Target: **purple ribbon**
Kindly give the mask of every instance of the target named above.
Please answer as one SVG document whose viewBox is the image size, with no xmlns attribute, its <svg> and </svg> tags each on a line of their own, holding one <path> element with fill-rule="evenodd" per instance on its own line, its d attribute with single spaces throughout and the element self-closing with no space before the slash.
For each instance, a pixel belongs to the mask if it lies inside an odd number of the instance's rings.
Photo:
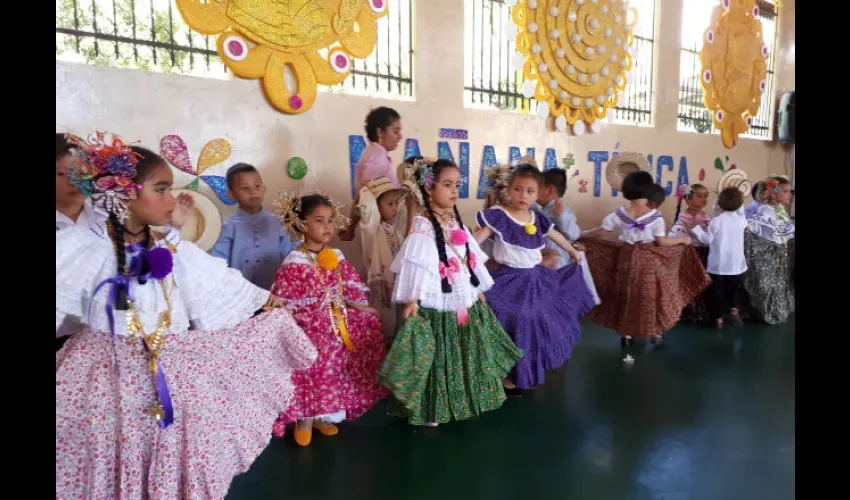
<svg viewBox="0 0 850 500">
<path fill-rule="evenodd" d="M 646 224 L 642 223 L 634 222 L 629 224 L 628 228 L 631 229 L 637 229 L 642 231 L 646 228 Z"/>
<path fill-rule="evenodd" d="M 115 327 L 113 310 L 114 310 L 122 291 L 130 301 L 135 301 L 132 285 L 132 278 L 137 279 L 141 285 L 149 279 L 151 274 L 150 270 L 143 273 L 147 250 L 142 244 L 133 244 L 128 247 L 128 251 L 136 254 L 131 259 L 129 267 L 129 276 L 118 276 L 104 280 L 97 285 L 92 296 L 89 309 L 89 324 L 93 324 L 91 320 L 91 307 L 94 302 L 94 298 L 103 287 L 111 285 L 107 301 L 106 310 L 113 349 L 113 363 L 115 367 L 116 373 L 120 375 L 115 348 Z M 157 394 L 165 415 L 159 422 L 160 428 L 165 429 L 173 423 L 173 405 L 164 372 L 158 362 L 155 380 Z M 144 341 L 142 343 L 146 352 L 150 352 L 147 345 Z"/>
</svg>

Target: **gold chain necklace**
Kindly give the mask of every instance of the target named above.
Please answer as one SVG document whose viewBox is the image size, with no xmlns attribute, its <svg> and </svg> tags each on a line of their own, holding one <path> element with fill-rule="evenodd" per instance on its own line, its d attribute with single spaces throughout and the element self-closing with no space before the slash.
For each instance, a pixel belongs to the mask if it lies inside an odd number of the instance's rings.
<svg viewBox="0 0 850 500">
<path fill-rule="evenodd" d="M 329 301 L 328 311 L 331 327 L 335 335 L 339 338 L 349 351 L 355 351 L 355 348 L 350 339 L 347 326 L 348 320 L 347 310 L 344 299 L 343 277 L 338 263 L 336 267 L 336 271 L 338 282 L 338 295 L 330 301 L 331 290 L 325 282 L 322 272 L 323 268 L 318 265 L 318 253 L 308 249 L 306 254 L 318 279 L 320 286 L 324 291 L 324 301 Z"/>
</svg>

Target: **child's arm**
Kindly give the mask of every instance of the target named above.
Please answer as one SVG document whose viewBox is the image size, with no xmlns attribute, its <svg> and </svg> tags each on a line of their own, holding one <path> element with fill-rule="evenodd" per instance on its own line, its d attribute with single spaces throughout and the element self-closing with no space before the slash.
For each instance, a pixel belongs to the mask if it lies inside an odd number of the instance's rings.
<svg viewBox="0 0 850 500">
<path fill-rule="evenodd" d="M 485 226 L 480 228 L 473 233 L 475 240 L 480 244 L 485 241 L 493 235 L 493 231 L 489 226 Z"/>
<path fill-rule="evenodd" d="M 235 230 L 233 224 L 224 224 L 221 234 L 211 251 L 211 255 L 225 260 L 230 266 L 230 258 L 233 246 Z"/>
<path fill-rule="evenodd" d="M 655 241 L 657 245 L 663 247 L 679 245 L 689 245 L 691 242 L 691 238 L 688 236 L 678 237 L 656 236 Z"/>
<path fill-rule="evenodd" d="M 713 219 L 713 221 L 709 223 L 708 231 L 703 230 L 701 226 L 697 225 L 691 230 L 691 234 L 696 238 L 703 244 L 707 246 L 710 246 L 716 233 L 716 224 Z"/>
<path fill-rule="evenodd" d="M 559 246 L 565 250 L 570 256 L 576 264 L 581 264 L 581 255 L 569 242 L 560 232 L 556 230 L 551 230 L 546 236 Z"/>
<path fill-rule="evenodd" d="M 580 238 L 589 239 L 597 239 L 604 236 L 606 234 L 614 232 L 603 227 L 598 227 L 593 229 L 585 231 L 580 234 Z"/>
<path fill-rule="evenodd" d="M 350 212 L 350 225 L 345 229 L 339 230 L 338 235 L 342 241 L 353 241 L 355 234 L 355 229 L 359 224 L 361 217 L 360 211 L 358 206 L 359 204 L 359 191 L 358 191 L 353 202 L 351 211 Z"/>
<path fill-rule="evenodd" d="M 293 243 L 288 233 L 281 231 L 279 238 L 279 249 L 280 253 L 281 261 L 298 246 Z"/>
<path fill-rule="evenodd" d="M 559 232 L 560 232 L 570 241 L 574 241 L 578 239 L 581 234 L 580 228 L 577 222 L 577 218 L 573 212 L 567 207 L 563 205 L 560 199 L 556 201 L 556 211 L 552 221 Z M 558 208 L 557 209 L 559 203 L 561 207 L 560 214 Z"/>
</svg>

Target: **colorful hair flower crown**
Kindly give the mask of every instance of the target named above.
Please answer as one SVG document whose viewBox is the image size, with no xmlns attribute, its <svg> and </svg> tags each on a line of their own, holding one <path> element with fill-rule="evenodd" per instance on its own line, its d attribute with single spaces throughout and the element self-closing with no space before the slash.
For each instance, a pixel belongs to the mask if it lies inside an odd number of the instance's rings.
<svg viewBox="0 0 850 500">
<path fill-rule="evenodd" d="M 486 170 L 487 180 L 487 189 L 488 191 L 501 196 L 506 188 L 507 188 L 510 181 L 510 177 L 515 165 L 506 164 L 506 165 L 495 166 Z"/>
<path fill-rule="evenodd" d="M 330 203 L 333 212 L 331 221 L 339 229 L 344 229 L 348 227 L 351 220 L 340 212 L 345 205 L 332 199 L 325 192 L 318 190 L 314 190 L 288 193 L 283 189 L 274 204 L 276 214 L 279 218 L 283 226 L 294 240 L 298 240 L 302 239 L 307 230 L 306 226 L 298 214 L 301 210 L 301 202 L 304 197 L 312 195 L 318 195 L 326 199 Z"/>
<path fill-rule="evenodd" d="M 431 158 L 419 158 L 410 163 L 403 163 L 399 166 L 398 173 L 400 183 L 406 194 L 412 196 L 419 206 L 424 206 L 421 191 L 417 186 L 421 186 L 427 189 L 432 188 L 435 181 L 432 165 L 436 159 Z"/>
<path fill-rule="evenodd" d="M 779 178 L 788 180 L 787 176 L 776 175 L 778 176 L 771 176 L 765 179 L 758 184 L 757 193 L 756 193 L 758 201 L 763 202 L 767 201 L 769 192 L 773 192 L 774 194 L 778 194 L 782 191 L 779 185 Z"/>
<path fill-rule="evenodd" d="M 131 190 L 139 188 L 131 181 L 135 177 L 138 157 L 117 135 L 103 132 L 97 132 L 83 139 L 71 133 L 66 134 L 66 139 L 74 148 L 74 163 L 69 173 L 69 180 L 85 195 L 91 197 L 93 204 L 107 213 L 116 215 L 121 222 L 126 219 Z"/>
<path fill-rule="evenodd" d="M 692 195 L 693 191 L 693 187 L 690 185 L 681 185 L 678 190 L 677 194 L 677 198 L 680 203 L 683 198 L 688 198 Z"/>
</svg>

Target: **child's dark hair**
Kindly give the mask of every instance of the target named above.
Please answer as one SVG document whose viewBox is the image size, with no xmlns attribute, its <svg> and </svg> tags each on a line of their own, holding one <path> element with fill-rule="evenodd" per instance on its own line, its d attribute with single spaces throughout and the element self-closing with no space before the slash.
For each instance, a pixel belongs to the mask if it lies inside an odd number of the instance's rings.
<svg viewBox="0 0 850 500">
<path fill-rule="evenodd" d="M 742 206 L 744 199 L 744 195 L 738 188 L 732 187 L 727 187 L 720 192 L 718 196 L 717 204 L 723 211 L 733 212 L 738 210 Z"/>
<path fill-rule="evenodd" d="M 73 145 L 67 141 L 65 134 L 60 133 L 56 133 L 56 159 L 57 161 L 67 155 L 72 155 Z"/>
<path fill-rule="evenodd" d="M 567 174 L 565 170 L 558 168 L 553 168 L 545 171 L 542 174 L 544 185 L 548 186 L 550 185 L 555 187 L 559 198 L 561 198 L 565 195 L 567 187 Z"/>
<path fill-rule="evenodd" d="M 232 166 L 227 170 L 226 175 L 226 182 L 228 189 L 233 190 L 233 183 L 235 179 L 238 174 L 251 172 L 254 173 L 259 173 L 257 169 L 252 165 L 245 163 L 240 162 Z"/>
<path fill-rule="evenodd" d="M 647 187 L 654 185 L 655 183 L 651 175 L 647 171 L 637 170 L 626 175 L 622 182 L 621 190 L 625 199 L 630 200 L 634 200 L 647 198 Z"/>
<path fill-rule="evenodd" d="M 365 129 L 369 142 L 378 142 L 379 138 L 378 129 L 386 131 L 393 123 L 401 119 L 398 112 L 391 108 L 382 106 L 374 109 L 366 116 Z"/>
<path fill-rule="evenodd" d="M 518 165 L 512 169 L 510 177 L 507 185 L 511 186 L 517 178 L 532 178 L 537 181 L 538 185 L 542 185 L 544 182 L 544 177 L 538 168 L 530 164 L 524 163 Z"/>
<path fill-rule="evenodd" d="M 647 202 L 653 205 L 652 209 L 653 208 L 658 208 L 662 205 L 666 198 L 664 188 L 657 184 L 653 183 L 653 184 L 645 188 L 645 198 L 649 201 Z"/>
<path fill-rule="evenodd" d="M 690 186 L 691 191 L 689 195 L 679 198 L 677 205 L 676 212 L 674 217 L 674 221 L 678 220 L 680 214 L 682 199 L 690 200 L 692 197 L 694 192 L 698 189 L 702 189 L 707 190 L 705 186 L 697 183 Z"/>
<path fill-rule="evenodd" d="M 754 183 L 751 190 L 751 195 L 754 200 L 757 200 L 760 187 L 763 183 L 763 181 L 759 181 L 755 183 Z"/>
<path fill-rule="evenodd" d="M 134 184 L 142 184 L 159 166 L 168 167 L 164 159 L 154 152 L 146 148 L 134 145 L 129 147 L 136 157 L 135 174 L 132 180 Z M 124 226 L 115 213 L 109 213 L 108 218 L 112 229 L 111 233 L 116 253 L 117 267 L 118 274 L 123 276 L 129 263 L 126 262 Z M 115 306 L 115 310 L 127 310 L 126 296 L 119 296 Z M 145 226 L 145 241 L 150 241 L 150 226 Z"/>
<path fill-rule="evenodd" d="M 300 206 L 296 208 L 295 212 L 299 219 L 304 220 L 317 208 L 321 206 L 325 206 L 333 209 L 333 205 L 328 198 L 320 194 L 311 194 L 302 197 L 300 201 Z"/>
<path fill-rule="evenodd" d="M 430 196 L 427 190 L 421 183 L 421 177 L 423 170 L 420 169 L 415 175 L 428 216 L 433 226 L 435 234 L 435 240 L 440 261 L 447 266 L 449 265 L 448 258 L 446 251 L 445 237 L 441 226 L 434 213 L 431 206 Z M 443 170 L 449 168 L 459 169 L 455 163 L 450 160 L 444 159 L 438 159 L 431 164 L 431 171 L 433 174 L 433 181 L 435 185 L 439 182 L 440 176 Z M 466 246 L 467 265 L 470 275 L 470 282 L 474 287 L 478 287 L 480 282 L 471 266 L 469 256 L 471 251 L 467 240 Z M 454 214 L 462 231 L 466 231 L 461 216 L 456 205 L 454 206 Z M 447 279 L 443 278 L 441 284 L 443 293 L 451 293 L 452 289 Z"/>
</svg>

